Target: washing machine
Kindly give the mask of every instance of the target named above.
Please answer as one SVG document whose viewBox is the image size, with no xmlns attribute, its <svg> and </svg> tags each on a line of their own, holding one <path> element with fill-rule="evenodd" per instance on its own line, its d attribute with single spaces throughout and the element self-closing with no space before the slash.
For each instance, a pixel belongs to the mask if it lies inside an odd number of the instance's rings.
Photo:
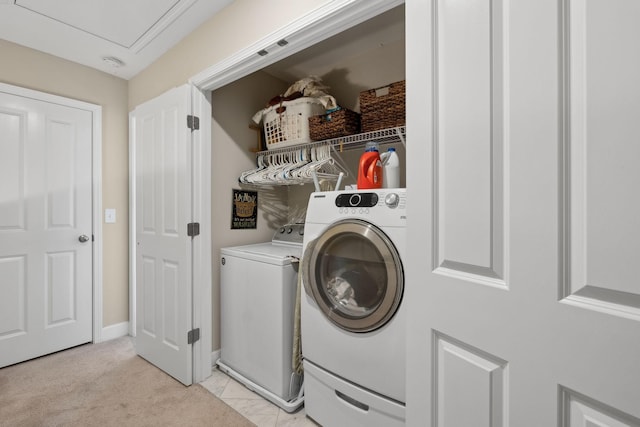
<svg viewBox="0 0 640 427">
<path fill-rule="evenodd" d="M 406 248 L 406 189 L 380 189 L 313 193 L 310 197 L 305 224 L 305 236 L 303 240 L 302 276 L 304 291 L 301 303 L 302 348 L 305 377 L 305 410 L 307 415 L 323 426 L 402 426 L 405 419 L 405 359 L 406 311 L 403 304 L 404 278 L 403 262 Z"/>
<path fill-rule="evenodd" d="M 303 403 L 302 376 L 295 373 L 292 367 L 295 309 L 298 281 L 299 262 L 302 252 L 304 224 L 288 224 L 276 230 L 271 242 L 222 248 L 220 258 L 221 298 L 221 343 L 220 358 L 217 362 L 219 369 L 288 412 L 296 411 Z"/>
</svg>

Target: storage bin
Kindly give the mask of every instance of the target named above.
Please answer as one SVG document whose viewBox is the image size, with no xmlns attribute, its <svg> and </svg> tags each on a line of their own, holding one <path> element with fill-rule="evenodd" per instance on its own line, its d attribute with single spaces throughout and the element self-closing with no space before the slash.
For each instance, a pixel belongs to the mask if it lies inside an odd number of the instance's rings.
<svg viewBox="0 0 640 427">
<path fill-rule="evenodd" d="M 359 133 L 360 129 L 360 115 L 352 110 L 341 108 L 341 109 L 316 116 L 309 117 L 310 138 L 315 141 L 330 139 Z"/>
<path fill-rule="evenodd" d="M 381 129 L 403 126 L 406 124 L 405 112 L 406 110 L 405 94 L 406 90 L 405 79 L 383 87 L 362 91 L 359 97 L 360 104 L 362 132 L 368 132 Z"/>
<path fill-rule="evenodd" d="M 308 143 L 312 141 L 309 134 L 309 117 L 321 114 L 325 111 L 323 104 L 316 98 L 304 97 L 289 101 L 285 101 L 279 104 L 269 107 L 264 113 L 263 124 L 267 149 L 274 149 L 286 147 L 298 144 Z"/>
</svg>

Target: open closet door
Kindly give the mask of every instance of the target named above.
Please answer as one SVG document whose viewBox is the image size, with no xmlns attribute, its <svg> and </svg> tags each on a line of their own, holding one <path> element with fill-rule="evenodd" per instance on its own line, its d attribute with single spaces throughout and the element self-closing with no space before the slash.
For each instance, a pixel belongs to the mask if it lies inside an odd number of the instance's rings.
<svg viewBox="0 0 640 427">
<path fill-rule="evenodd" d="M 194 272 L 192 265 L 194 245 L 192 233 L 193 214 L 192 149 L 191 108 L 192 88 L 185 84 L 135 108 L 131 115 L 135 162 L 136 294 L 136 349 L 138 354 L 186 385 L 193 383 L 193 366 L 192 343 L 194 339 L 192 315 L 193 304 Z"/>
</svg>

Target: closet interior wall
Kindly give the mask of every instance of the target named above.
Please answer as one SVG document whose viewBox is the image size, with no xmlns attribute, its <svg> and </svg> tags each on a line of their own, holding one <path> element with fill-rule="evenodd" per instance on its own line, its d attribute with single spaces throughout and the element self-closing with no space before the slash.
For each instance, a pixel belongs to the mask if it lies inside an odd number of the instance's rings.
<svg viewBox="0 0 640 427">
<path fill-rule="evenodd" d="M 283 186 L 279 188 L 259 191 L 258 230 L 230 230 L 232 208 L 231 203 L 232 189 L 242 188 L 238 182 L 241 172 L 256 167 L 257 132 L 249 127 L 251 117 L 273 97 L 284 92 L 293 82 L 310 75 L 320 76 L 340 106 L 359 112 L 359 95 L 361 91 L 379 87 L 405 79 L 404 6 L 399 6 L 368 21 L 212 92 L 212 199 L 213 203 L 212 224 L 213 254 L 213 349 L 220 349 L 219 328 L 219 257 L 221 248 L 270 240 L 276 227 L 288 222 L 304 222 L 309 195 L 315 190 L 313 184 Z M 358 162 L 363 146 L 339 153 L 350 172 L 342 184 L 355 184 Z M 401 160 L 401 186 L 405 186 L 405 147 L 399 143 L 380 146 L 381 152 L 395 146 Z"/>
</svg>

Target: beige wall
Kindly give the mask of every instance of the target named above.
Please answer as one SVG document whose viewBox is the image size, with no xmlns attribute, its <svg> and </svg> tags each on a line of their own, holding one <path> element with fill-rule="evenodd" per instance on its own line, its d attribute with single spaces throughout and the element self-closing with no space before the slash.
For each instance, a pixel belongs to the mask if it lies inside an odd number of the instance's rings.
<svg viewBox="0 0 640 427">
<path fill-rule="evenodd" d="M 256 164 L 255 154 L 251 150 L 257 148 L 257 132 L 249 128 L 253 114 L 263 108 L 266 102 L 276 94 L 283 92 L 289 85 L 262 72 L 258 72 L 225 86 L 213 92 L 211 98 L 213 115 L 212 126 L 212 198 L 213 202 L 212 219 L 212 309 L 213 320 L 212 337 L 212 349 L 220 349 L 220 248 L 267 241 L 271 240 L 274 228 L 286 222 L 288 209 L 287 194 L 285 188 L 267 192 L 259 191 L 257 229 L 243 230 L 230 230 L 232 208 L 231 199 L 232 189 L 239 189 L 238 178 L 243 171 L 255 168 Z"/>
<path fill-rule="evenodd" d="M 2 40 L 0 40 L 0 56 L 2 63 L 0 67 L 0 82 L 87 102 L 102 106 L 102 174 L 103 208 L 115 208 L 117 212 L 117 224 L 103 224 L 104 271 L 103 276 L 103 326 L 128 321 L 128 138 L 128 111 L 127 106 L 128 82 L 124 80 L 96 70 Z"/>
<path fill-rule="evenodd" d="M 153 98 L 172 88 L 186 83 L 190 78 L 258 41 L 304 15 L 328 2 L 328 0 L 271 0 L 267 1 L 257 0 L 236 0 L 186 37 L 150 66 L 129 81 L 129 109 L 132 110 L 136 105 Z"/>
</svg>

